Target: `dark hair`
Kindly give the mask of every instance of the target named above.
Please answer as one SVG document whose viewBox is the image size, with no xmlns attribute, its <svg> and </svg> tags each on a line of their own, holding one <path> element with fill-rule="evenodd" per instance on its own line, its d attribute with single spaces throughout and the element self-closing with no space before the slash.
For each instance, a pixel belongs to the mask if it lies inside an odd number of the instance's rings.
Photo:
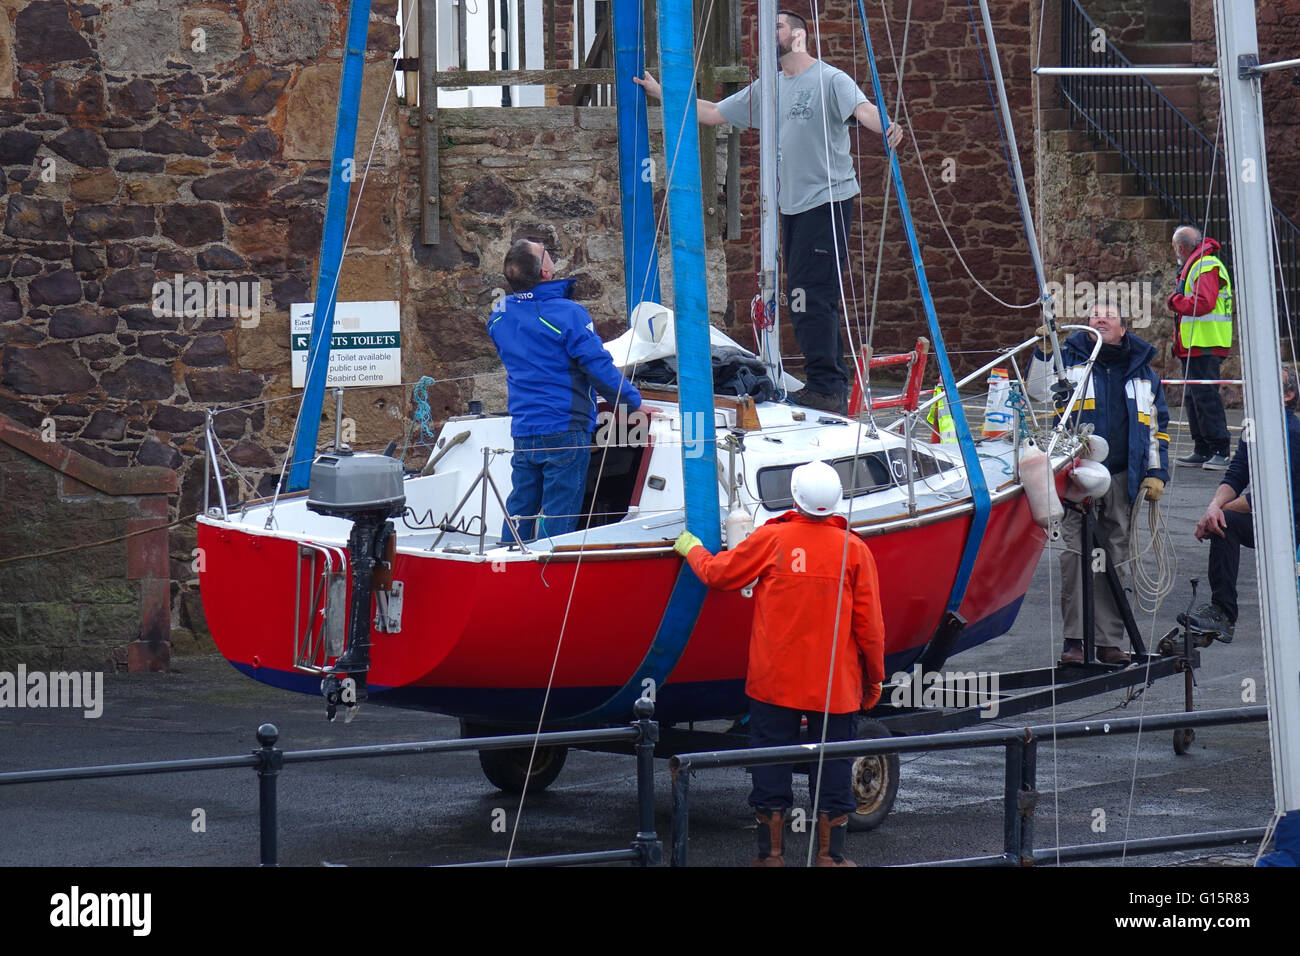
<svg viewBox="0 0 1300 956">
<path fill-rule="evenodd" d="M 511 246 L 505 258 L 503 270 L 504 276 L 512 291 L 517 293 L 530 290 L 541 281 L 542 258 L 536 254 L 533 248 L 535 241 L 527 239 L 518 239 Z"/>
<path fill-rule="evenodd" d="M 791 29 L 800 29 L 807 33 L 807 24 L 805 19 L 800 15 L 788 10 L 779 10 L 777 16 L 783 16 L 792 21 Z"/>
<path fill-rule="evenodd" d="M 1283 397 L 1288 392 L 1292 392 L 1292 398 L 1284 403 L 1289 410 L 1295 411 L 1300 400 L 1300 387 L 1297 380 L 1297 374 L 1294 368 L 1286 363 L 1282 365 L 1282 385 Z"/>
</svg>

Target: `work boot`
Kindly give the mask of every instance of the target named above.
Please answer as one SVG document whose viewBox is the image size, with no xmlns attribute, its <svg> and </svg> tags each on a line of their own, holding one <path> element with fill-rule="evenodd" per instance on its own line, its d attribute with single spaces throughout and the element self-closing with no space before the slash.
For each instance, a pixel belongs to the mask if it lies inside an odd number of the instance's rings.
<svg viewBox="0 0 1300 956">
<path fill-rule="evenodd" d="M 772 810 L 765 808 L 755 808 L 757 856 L 751 865 L 757 867 L 784 867 L 783 848 L 783 838 L 786 813 L 781 810 Z"/>
<path fill-rule="evenodd" d="M 815 866 L 820 867 L 856 867 L 855 863 L 844 856 L 844 846 L 847 829 L 847 814 L 841 814 L 833 819 L 828 812 L 819 812 L 817 825 L 818 853 Z"/>
<path fill-rule="evenodd" d="M 1067 639 L 1064 643 L 1064 647 L 1060 659 L 1060 663 L 1083 663 L 1084 658 L 1083 641 Z"/>
<path fill-rule="evenodd" d="M 831 396 L 805 388 L 789 396 L 789 401 L 796 405 L 843 415 L 847 413 L 847 401 L 841 396 Z"/>
<path fill-rule="evenodd" d="M 1230 463 L 1229 459 L 1224 454 L 1214 454 L 1205 460 L 1201 467 L 1203 470 L 1212 471 L 1226 471 Z"/>
<path fill-rule="evenodd" d="M 1101 663 L 1113 665 L 1121 664 L 1126 665 L 1131 664 L 1131 656 L 1120 648 L 1111 646 L 1098 646 L 1095 650 L 1097 660 Z"/>
<path fill-rule="evenodd" d="M 1175 460 L 1178 465 L 1201 466 L 1211 457 L 1198 451 L 1193 451 L 1192 453 L 1179 457 Z"/>
<path fill-rule="evenodd" d="M 1178 622 L 1187 626 L 1191 632 L 1211 636 L 1224 643 L 1232 643 L 1235 625 L 1218 605 L 1212 603 L 1203 606 L 1190 614 L 1180 614 L 1177 618 Z"/>
</svg>

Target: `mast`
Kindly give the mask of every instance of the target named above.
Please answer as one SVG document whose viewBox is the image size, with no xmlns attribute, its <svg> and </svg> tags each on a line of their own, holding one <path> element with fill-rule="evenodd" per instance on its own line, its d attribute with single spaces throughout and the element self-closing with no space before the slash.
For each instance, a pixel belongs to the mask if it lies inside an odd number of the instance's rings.
<svg viewBox="0 0 1300 956">
<path fill-rule="evenodd" d="M 633 309 L 642 301 L 661 302 L 660 280 L 653 205 L 654 176 L 649 175 L 651 169 L 646 98 L 631 79 L 644 73 L 644 19 L 641 4 L 613 3 L 612 8 L 618 129 L 618 143 L 625 274 L 626 304 L 629 320 Z"/>
<path fill-rule="evenodd" d="M 326 207 L 318 266 L 306 381 L 285 491 L 298 491 L 307 488 L 311 465 L 316 455 L 316 446 L 328 368 L 339 272 L 344 250 L 346 216 L 349 200 L 370 7 L 370 0 L 352 0 L 345 45 Z M 423 68 L 434 69 L 434 54 L 430 52 Z"/>
<path fill-rule="evenodd" d="M 1007 98 L 990 15 L 987 0 L 979 0 L 984 28 L 997 90 L 999 104 L 1009 146 L 1020 209 L 1037 278 L 1044 321 L 1053 347 L 1052 363 L 1059 382 L 1068 383 L 1061 357 L 1051 296 L 1047 294 L 1045 274 L 1037 235 L 1023 175 L 1012 116 Z"/>
<path fill-rule="evenodd" d="M 1272 210 L 1267 177 L 1258 50 L 1254 4 L 1216 0 L 1215 10 L 1222 121 L 1225 127 L 1227 182 L 1235 267 L 1234 309 L 1240 335 L 1247 420 L 1253 422 L 1255 439 L 1247 444 L 1252 480 L 1252 508 L 1258 567 L 1258 583 L 1267 681 L 1269 721 L 1276 808 L 1279 813 L 1300 812 L 1300 601 L 1297 594 L 1296 553 L 1292 523 L 1281 518 L 1292 513 L 1287 432 L 1280 407 L 1282 392 L 1277 305 L 1273 284 L 1274 260 L 1270 228 Z"/>
<path fill-rule="evenodd" d="M 783 388 L 779 327 L 779 302 L 777 284 L 778 207 L 777 194 L 777 149 L 779 138 L 777 115 L 777 87 L 776 24 L 778 12 L 776 0 L 758 0 L 758 21 L 760 105 L 759 129 L 760 183 L 760 260 L 759 289 L 760 303 L 767 311 L 772 324 L 761 332 L 760 355 L 767 367 L 771 378 L 778 388 Z"/>
</svg>

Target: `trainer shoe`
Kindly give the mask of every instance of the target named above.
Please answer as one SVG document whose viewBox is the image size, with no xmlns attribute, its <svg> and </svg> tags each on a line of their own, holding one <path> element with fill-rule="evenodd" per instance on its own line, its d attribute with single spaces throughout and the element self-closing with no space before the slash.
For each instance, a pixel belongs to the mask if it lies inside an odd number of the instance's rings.
<svg viewBox="0 0 1300 956">
<path fill-rule="evenodd" d="M 1235 625 L 1218 605 L 1212 603 L 1203 606 L 1190 614 L 1180 614 L 1177 618 L 1178 622 L 1187 626 L 1191 632 L 1209 635 L 1224 643 L 1231 643 L 1234 635 Z"/>
<path fill-rule="evenodd" d="M 1176 463 L 1181 465 L 1198 466 L 1203 465 L 1210 457 L 1194 451 L 1190 454 L 1177 458 Z"/>
<path fill-rule="evenodd" d="M 1204 470 L 1213 471 L 1226 471 L 1229 465 L 1229 459 L 1225 456 L 1221 454 L 1214 454 L 1207 459 L 1201 466 Z"/>
</svg>

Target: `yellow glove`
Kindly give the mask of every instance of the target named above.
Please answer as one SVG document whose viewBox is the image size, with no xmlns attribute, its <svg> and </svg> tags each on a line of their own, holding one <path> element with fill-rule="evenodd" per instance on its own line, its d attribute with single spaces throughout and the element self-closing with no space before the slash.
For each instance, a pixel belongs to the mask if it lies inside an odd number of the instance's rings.
<svg viewBox="0 0 1300 956">
<path fill-rule="evenodd" d="M 1141 484 L 1139 491 L 1145 490 L 1147 499 L 1152 502 L 1159 501 L 1162 496 L 1165 485 L 1164 481 L 1155 477 L 1147 477 Z"/>
<path fill-rule="evenodd" d="M 1045 356 L 1050 356 L 1053 350 L 1052 343 L 1048 326 L 1045 324 L 1035 329 L 1035 334 L 1041 338 L 1039 348 Z"/>
<path fill-rule="evenodd" d="M 693 548 L 697 546 L 702 546 L 702 542 L 699 537 L 687 531 L 683 531 L 674 542 L 674 550 L 685 558 Z"/>
</svg>

